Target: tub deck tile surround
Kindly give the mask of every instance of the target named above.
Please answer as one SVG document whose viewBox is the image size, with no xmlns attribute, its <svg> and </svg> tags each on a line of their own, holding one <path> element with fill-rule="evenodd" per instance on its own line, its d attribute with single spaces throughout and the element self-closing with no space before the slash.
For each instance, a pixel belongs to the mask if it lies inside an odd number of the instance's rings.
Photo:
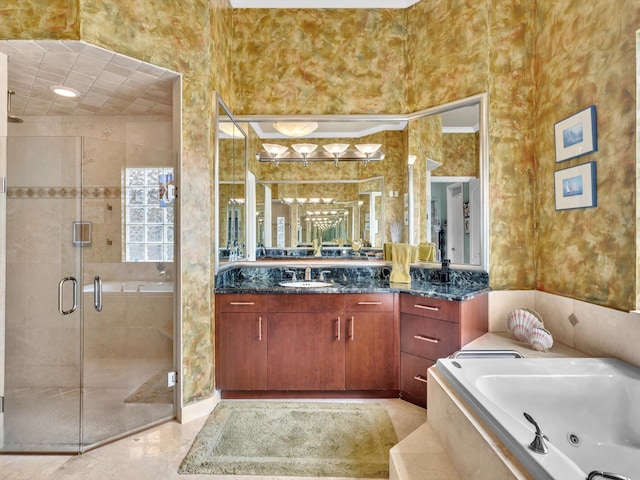
<svg viewBox="0 0 640 480">
<path fill-rule="evenodd" d="M 486 431 L 477 417 L 467 409 L 460 399 L 438 376 L 437 372 L 433 367 L 429 372 L 429 408 L 427 412 L 427 422 L 392 448 L 390 452 L 390 480 L 455 480 L 471 478 L 475 480 L 534 480 L 531 476 L 521 468 L 505 447 L 490 433 Z M 526 344 L 512 339 L 509 332 L 490 332 L 466 345 L 463 349 L 509 349 L 518 351 L 526 357 L 587 357 L 584 353 L 558 342 L 546 353 L 535 351 Z"/>
</svg>

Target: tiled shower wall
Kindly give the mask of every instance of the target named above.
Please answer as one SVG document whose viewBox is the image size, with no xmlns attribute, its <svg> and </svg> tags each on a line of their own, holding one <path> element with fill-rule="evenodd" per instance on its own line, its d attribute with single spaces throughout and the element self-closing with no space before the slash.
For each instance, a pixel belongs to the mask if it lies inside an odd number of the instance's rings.
<svg viewBox="0 0 640 480">
<path fill-rule="evenodd" d="M 166 276 L 161 277 L 154 263 L 122 263 L 122 173 L 125 166 L 173 166 L 172 142 L 172 119 L 164 117 L 26 117 L 23 124 L 9 126 L 8 224 L 8 257 L 7 350 L 7 384 L 14 386 L 47 386 L 49 379 L 63 379 L 63 386 L 73 386 L 78 380 L 80 337 L 78 312 L 63 318 L 57 312 L 57 287 L 59 279 L 67 275 L 80 276 L 75 264 L 81 252 L 84 257 L 84 278 L 79 279 L 80 286 L 91 284 L 95 275 L 100 275 L 104 281 L 140 280 L 155 281 L 167 280 Z M 173 293 L 104 293 L 104 310 L 99 314 L 93 310 L 93 295 L 88 293 L 81 296 L 85 304 L 85 359 L 108 358 L 173 358 Z M 81 249 L 72 245 L 71 221 L 81 219 L 92 222 L 93 232 L 92 245 Z M 173 279 L 173 265 L 166 262 L 166 272 Z M 82 193 L 78 187 L 82 175 L 84 183 Z M 80 192 L 84 198 L 80 204 Z"/>
</svg>

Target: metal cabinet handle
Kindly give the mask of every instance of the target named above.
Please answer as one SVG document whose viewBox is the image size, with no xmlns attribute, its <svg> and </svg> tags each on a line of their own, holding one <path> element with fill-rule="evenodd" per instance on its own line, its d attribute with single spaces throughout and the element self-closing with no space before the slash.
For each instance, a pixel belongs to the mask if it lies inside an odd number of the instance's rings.
<svg viewBox="0 0 640 480">
<path fill-rule="evenodd" d="M 414 338 L 416 338 L 416 339 L 428 342 L 437 344 L 441 341 L 439 339 L 426 336 L 422 335 L 415 335 Z"/>
<path fill-rule="evenodd" d="M 94 307 L 97 312 L 102 312 L 102 281 L 100 276 L 94 276 Z"/>
<path fill-rule="evenodd" d="M 413 377 L 415 381 L 416 380 L 419 381 L 423 383 L 428 383 L 428 379 L 421 375 L 417 375 Z"/>
<path fill-rule="evenodd" d="M 440 307 L 436 307 L 425 305 L 418 304 L 414 304 L 414 308 L 424 309 L 432 311 L 439 311 L 440 309 Z"/>
<path fill-rule="evenodd" d="M 355 320 L 354 316 L 351 316 L 350 323 L 351 323 L 350 328 L 350 338 L 352 342 L 354 340 L 355 324 Z"/>
<path fill-rule="evenodd" d="M 342 317 L 338 316 L 337 321 L 337 340 L 340 341 L 341 339 L 341 332 L 340 334 L 341 328 L 341 318 Z"/>
<path fill-rule="evenodd" d="M 380 301 L 358 301 L 357 304 L 360 305 L 380 305 L 383 303 Z"/>
<path fill-rule="evenodd" d="M 77 300 L 77 287 L 78 283 L 75 277 L 70 276 L 64 278 L 60 280 L 58 287 L 58 310 L 61 315 L 68 315 L 76 311 L 78 305 Z M 73 304 L 71 309 L 67 310 L 63 310 L 63 298 L 64 284 L 68 281 L 72 281 L 72 300 Z"/>
<path fill-rule="evenodd" d="M 229 303 L 231 304 L 230 305 L 244 306 L 248 306 L 255 305 L 255 302 L 238 302 L 233 301 Z"/>
<path fill-rule="evenodd" d="M 258 321 L 258 337 L 259 341 L 262 341 L 262 316 L 259 316 Z"/>
</svg>

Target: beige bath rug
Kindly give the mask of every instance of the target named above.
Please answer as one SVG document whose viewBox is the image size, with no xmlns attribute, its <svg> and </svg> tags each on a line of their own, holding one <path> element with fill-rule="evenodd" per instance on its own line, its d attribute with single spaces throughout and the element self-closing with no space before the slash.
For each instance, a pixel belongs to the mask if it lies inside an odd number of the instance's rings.
<svg viewBox="0 0 640 480">
<path fill-rule="evenodd" d="M 384 406 L 376 403 L 281 402 L 273 401 L 222 401 L 214 410 L 198 435 L 179 469 L 181 474 L 221 474 L 316 477 L 389 478 L 389 449 L 398 442 L 394 429 Z"/>
</svg>

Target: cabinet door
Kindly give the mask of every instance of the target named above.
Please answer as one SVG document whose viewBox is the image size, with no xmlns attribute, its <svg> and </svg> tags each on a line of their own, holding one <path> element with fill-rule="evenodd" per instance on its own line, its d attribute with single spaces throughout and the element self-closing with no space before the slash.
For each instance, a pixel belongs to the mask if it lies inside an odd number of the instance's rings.
<svg viewBox="0 0 640 480">
<path fill-rule="evenodd" d="M 346 345 L 346 390 L 391 390 L 397 388 L 396 374 L 394 366 L 394 320 L 393 313 L 386 312 L 370 313 L 361 313 L 347 314 L 345 329 Z"/>
<path fill-rule="evenodd" d="M 427 371 L 435 362 L 432 360 L 402 352 L 401 355 L 401 373 L 400 384 L 401 398 L 409 402 L 425 408 L 427 405 Z"/>
<path fill-rule="evenodd" d="M 222 390 L 265 390 L 267 386 L 267 320 L 266 315 L 258 313 L 219 313 L 216 327 L 217 345 L 218 349 L 216 369 L 217 387 Z"/>
<path fill-rule="evenodd" d="M 270 313 L 267 333 L 269 338 L 268 359 L 268 377 L 267 384 L 269 390 L 343 390 L 345 385 L 344 369 L 345 365 L 344 340 L 344 317 L 338 314 L 326 313 L 301 313 Z"/>
</svg>

